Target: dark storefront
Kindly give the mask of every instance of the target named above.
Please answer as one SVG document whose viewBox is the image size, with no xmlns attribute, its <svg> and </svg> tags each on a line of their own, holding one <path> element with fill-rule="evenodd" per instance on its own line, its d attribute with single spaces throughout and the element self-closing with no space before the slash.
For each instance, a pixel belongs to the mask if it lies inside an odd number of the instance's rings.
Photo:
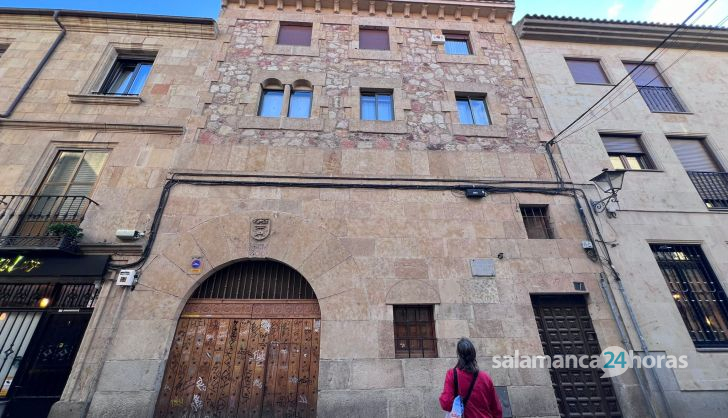
<svg viewBox="0 0 728 418">
<path fill-rule="evenodd" d="M 46 417 L 52 405 L 61 396 L 97 299 L 109 256 L 57 254 L 48 255 L 29 253 L 0 252 L 0 383 L 0 415 L 4 418 L 29 417 Z"/>
</svg>

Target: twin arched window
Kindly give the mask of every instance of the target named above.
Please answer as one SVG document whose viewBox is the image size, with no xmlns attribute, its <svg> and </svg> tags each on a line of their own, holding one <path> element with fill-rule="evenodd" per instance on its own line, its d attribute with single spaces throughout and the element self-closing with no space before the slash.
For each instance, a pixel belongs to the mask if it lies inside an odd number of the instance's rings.
<svg viewBox="0 0 728 418">
<path fill-rule="evenodd" d="M 308 118 L 311 116 L 313 93 L 313 87 L 309 81 L 305 80 L 297 80 L 290 84 L 283 85 L 278 79 L 266 79 L 262 84 L 262 90 L 259 108 L 258 115 L 264 117 L 278 117 L 285 116 L 291 118 Z"/>
</svg>

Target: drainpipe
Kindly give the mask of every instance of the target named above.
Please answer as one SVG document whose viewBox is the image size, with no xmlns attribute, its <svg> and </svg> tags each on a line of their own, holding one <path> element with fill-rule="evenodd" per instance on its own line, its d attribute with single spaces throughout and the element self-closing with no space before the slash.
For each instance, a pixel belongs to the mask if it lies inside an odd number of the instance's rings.
<svg viewBox="0 0 728 418">
<path fill-rule="evenodd" d="M 58 46 L 65 36 L 66 30 L 59 19 L 60 14 L 60 10 L 55 10 L 52 17 L 61 30 L 55 40 L 33 72 L 11 103 L 7 110 L 4 113 L 0 114 L 0 118 L 9 118 L 28 90 L 48 61 Z"/>
</svg>

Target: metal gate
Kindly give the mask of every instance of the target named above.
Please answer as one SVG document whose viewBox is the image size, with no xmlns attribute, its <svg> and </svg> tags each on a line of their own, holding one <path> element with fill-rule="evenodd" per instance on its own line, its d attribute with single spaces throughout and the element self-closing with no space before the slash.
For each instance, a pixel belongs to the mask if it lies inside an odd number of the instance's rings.
<svg viewBox="0 0 728 418">
<path fill-rule="evenodd" d="M 278 263 L 267 261 L 239 263 L 222 270 L 203 283 L 186 305 L 179 321 L 169 356 L 155 413 L 155 417 L 314 417 L 316 411 L 320 332 L 320 310 L 313 291 L 302 276 L 288 267 Z"/>
<path fill-rule="evenodd" d="M 538 329 L 544 352 L 551 357 L 561 355 L 598 355 L 602 352 L 583 296 L 573 295 L 564 295 L 560 296 L 531 296 Z M 551 368 L 550 373 L 561 416 L 566 417 L 621 417 L 619 405 L 610 379 L 599 378 L 602 373 L 599 369 L 577 368 Z"/>
<path fill-rule="evenodd" d="M 93 283 L 83 284 L 14 284 L 0 285 L 0 354 L 0 377 L 2 384 L 0 391 L 0 413 L 4 418 L 25 417 L 46 417 L 53 404 L 60 398 L 91 315 L 99 288 Z"/>
</svg>

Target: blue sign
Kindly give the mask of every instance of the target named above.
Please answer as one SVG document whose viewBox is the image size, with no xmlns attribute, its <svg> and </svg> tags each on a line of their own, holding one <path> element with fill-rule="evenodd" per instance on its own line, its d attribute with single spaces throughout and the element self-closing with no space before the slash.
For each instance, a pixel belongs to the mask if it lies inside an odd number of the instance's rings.
<svg viewBox="0 0 728 418">
<path fill-rule="evenodd" d="M 199 259 L 194 259 L 191 264 L 191 267 L 196 269 L 201 267 L 201 260 Z"/>
</svg>

